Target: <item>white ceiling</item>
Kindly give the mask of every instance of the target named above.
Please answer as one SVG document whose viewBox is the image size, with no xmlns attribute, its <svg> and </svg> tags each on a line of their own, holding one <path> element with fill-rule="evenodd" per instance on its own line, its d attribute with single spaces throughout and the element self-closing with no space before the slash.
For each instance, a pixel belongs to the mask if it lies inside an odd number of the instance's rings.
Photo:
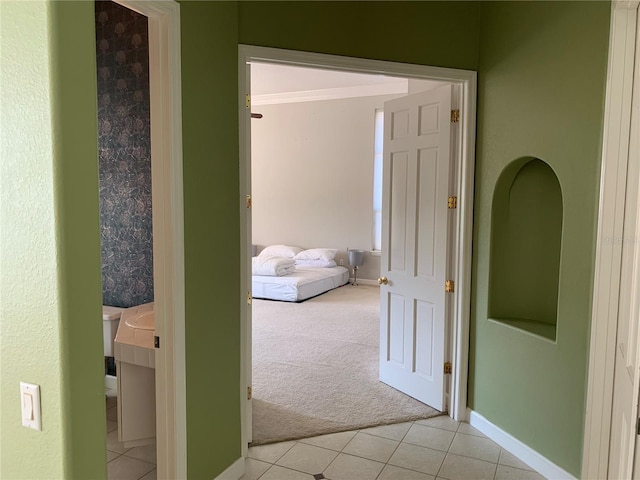
<svg viewBox="0 0 640 480">
<path fill-rule="evenodd" d="M 333 98 L 344 98 L 361 96 L 408 93 L 409 89 L 409 79 L 380 75 L 354 73 L 323 69 L 262 63 L 251 63 L 251 82 L 252 104 L 257 105 L 262 104 L 317 100 Z M 428 90 L 442 83 L 423 80 L 412 80 L 412 91 Z"/>
<path fill-rule="evenodd" d="M 261 63 L 251 63 L 251 85 L 252 95 L 259 95 L 319 90 L 368 85 L 406 85 L 407 80 L 379 75 L 361 74 L 329 70 Z"/>
</svg>

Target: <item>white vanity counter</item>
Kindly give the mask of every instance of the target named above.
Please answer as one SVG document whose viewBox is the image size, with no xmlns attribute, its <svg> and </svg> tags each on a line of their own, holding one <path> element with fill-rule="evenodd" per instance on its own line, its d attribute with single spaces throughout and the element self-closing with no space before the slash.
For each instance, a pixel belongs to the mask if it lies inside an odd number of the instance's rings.
<svg viewBox="0 0 640 480">
<path fill-rule="evenodd" d="M 155 383 L 155 363 L 153 302 L 125 309 L 122 313 L 114 345 L 114 354 L 116 362 L 118 390 L 118 432 L 119 441 L 124 442 L 124 447 L 132 447 L 154 443 L 156 434 Z"/>
</svg>

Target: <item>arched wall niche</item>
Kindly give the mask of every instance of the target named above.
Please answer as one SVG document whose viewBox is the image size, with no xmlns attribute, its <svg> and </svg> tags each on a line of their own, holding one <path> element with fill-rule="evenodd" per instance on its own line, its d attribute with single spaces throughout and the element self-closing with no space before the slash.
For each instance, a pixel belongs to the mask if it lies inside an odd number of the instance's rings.
<svg viewBox="0 0 640 480">
<path fill-rule="evenodd" d="M 499 177 L 495 187 L 492 210 L 490 275 L 488 315 L 491 319 L 554 341 L 556 337 L 558 298 L 563 216 L 563 199 L 559 180 L 550 166 L 540 158 L 526 157 L 515 160 L 507 165 Z"/>
</svg>

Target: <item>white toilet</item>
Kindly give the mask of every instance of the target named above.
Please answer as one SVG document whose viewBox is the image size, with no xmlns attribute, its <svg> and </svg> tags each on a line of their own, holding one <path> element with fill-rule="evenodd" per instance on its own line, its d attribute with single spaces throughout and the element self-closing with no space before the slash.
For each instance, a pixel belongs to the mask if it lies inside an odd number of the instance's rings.
<svg viewBox="0 0 640 480">
<path fill-rule="evenodd" d="M 114 342 L 123 308 L 110 306 L 102 306 L 103 331 L 104 353 L 104 357 L 114 357 Z"/>
</svg>

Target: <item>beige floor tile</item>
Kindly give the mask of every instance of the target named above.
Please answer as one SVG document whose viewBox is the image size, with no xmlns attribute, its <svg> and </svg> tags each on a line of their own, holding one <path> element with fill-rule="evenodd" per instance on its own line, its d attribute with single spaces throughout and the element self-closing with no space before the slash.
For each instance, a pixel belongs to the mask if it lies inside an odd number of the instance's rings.
<svg viewBox="0 0 640 480">
<path fill-rule="evenodd" d="M 122 455 L 107 464 L 108 476 L 108 480 L 137 480 L 147 473 L 155 469 L 155 465 Z"/>
<path fill-rule="evenodd" d="M 366 458 L 372 460 L 382 462 L 387 462 L 396 449 L 400 442 L 395 440 L 375 436 L 360 432 L 349 442 L 343 450 L 343 452 L 348 454 Z"/>
<path fill-rule="evenodd" d="M 496 470 L 497 465 L 492 463 L 467 457 L 450 454 L 447 455 L 441 469 L 438 473 L 438 477 L 442 477 L 451 480 L 493 480 Z"/>
<path fill-rule="evenodd" d="M 130 449 L 124 447 L 122 443 L 118 441 L 118 434 L 117 429 L 113 431 L 108 433 L 107 436 L 107 450 L 110 451 L 121 454 L 126 452 Z"/>
<path fill-rule="evenodd" d="M 107 462 L 109 462 L 121 455 L 118 453 L 112 452 L 107 450 L 106 452 L 107 456 Z"/>
<path fill-rule="evenodd" d="M 117 422 L 109 420 L 108 421 L 107 419 L 106 424 L 107 433 L 109 433 L 117 429 Z"/>
<path fill-rule="evenodd" d="M 494 463 L 498 463 L 501 447 L 489 439 L 460 433 L 457 433 L 448 452 Z"/>
<path fill-rule="evenodd" d="M 157 469 L 154 468 L 153 470 L 140 479 L 141 480 L 157 480 Z"/>
<path fill-rule="evenodd" d="M 416 424 L 414 424 L 407 433 L 403 440 L 404 443 L 409 443 L 446 452 L 449 448 L 456 433 L 447 430 Z"/>
<path fill-rule="evenodd" d="M 265 472 L 260 478 L 259 476 L 260 480 L 314 480 L 313 475 L 308 474 L 275 465 Z"/>
<path fill-rule="evenodd" d="M 125 453 L 125 455 L 129 457 L 138 459 L 150 463 L 155 464 L 157 463 L 156 450 L 156 444 L 155 444 L 138 447 L 135 447 Z"/>
<path fill-rule="evenodd" d="M 498 465 L 495 477 L 495 480 L 544 480 L 544 477 L 536 472 L 528 470 L 524 470 L 508 466 L 502 465 Z"/>
<path fill-rule="evenodd" d="M 445 414 L 440 416 L 434 417 L 427 419 L 418 420 L 414 423 L 421 425 L 433 427 L 447 430 L 455 432 L 459 429 L 460 422 L 454 420 Z"/>
<path fill-rule="evenodd" d="M 296 444 L 295 440 L 287 442 L 283 442 L 253 447 L 248 448 L 248 457 L 264 461 L 270 463 L 274 463 Z"/>
<path fill-rule="evenodd" d="M 402 423 L 390 425 L 386 425 L 364 429 L 361 432 L 393 440 L 401 441 L 409 430 L 413 423 L 411 422 Z"/>
<path fill-rule="evenodd" d="M 356 431 L 348 431 L 308 438 L 299 440 L 303 443 L 337 451 L 341 451 L 357 433 Z"/>
<path fill-rule="evenodd" d="M 502 465 L 508 466 L 524 470 L 528 470 L 532 471 L 533 469 L 514 455 L 505 449 L 501 449 L 501 451 L 498 463 Z"/>
<path fill-rule="evenodd" d="M 481 437 L 486 438 L 486 436 L 481 432 L 473 427 L 469 424 L 464 422 L 459 424 L 458 433 L 464 433 L 470 435 L 478 436 Z"/>
<path fill-rule="evenodd" d="M 106 414 L 107 420 L 117 422 L 117 407 L 113 407 L 108 409 Z"/>
<path fill-rule="evenodd" d="M 266 462 L 261 461 L 250 458 L 245 458 L 245 472 L 240 480 L 256 480 L 265 472 L 269 469 L 272 465 Z"/>
<path fill-rule="evenodd" d="M 401 467 L 433 475 L 437 474 L 442 464 L 446 454 L 443 452 L 411 444 L 401 443 L 393 454 L 388 463 L 392 465 Z"/>
<path fill-rule="evenodd" d="M 296 443 L 293 447 L 282 456 L 276 463 L 277 465 L 289 468 L 311 474 L 318 474 L 324 471 L 336 457 L 338 453 L 334 451 L 314 446 L 301 443 Z"/>
<path fill-rule="evenodd" d="M 383 468 L 385 464 L 371 460 L 341 453 L 337 457 L 324 472 L 324 476 L 332 480 L 375 480 Z"/>
<path fill-rule="evenodd" d="M 434 476 L 398 467 L 391 465 L 386 465 L 377 480 L 433 480 L 436 478 Z"/>
<path fill-rule="evenodd" d="M 117 404 L 117 397 L 115 396 L 107 396 L 106 399 L 106 408 L 109 409 L 116 406 Z"/>
</svg>

